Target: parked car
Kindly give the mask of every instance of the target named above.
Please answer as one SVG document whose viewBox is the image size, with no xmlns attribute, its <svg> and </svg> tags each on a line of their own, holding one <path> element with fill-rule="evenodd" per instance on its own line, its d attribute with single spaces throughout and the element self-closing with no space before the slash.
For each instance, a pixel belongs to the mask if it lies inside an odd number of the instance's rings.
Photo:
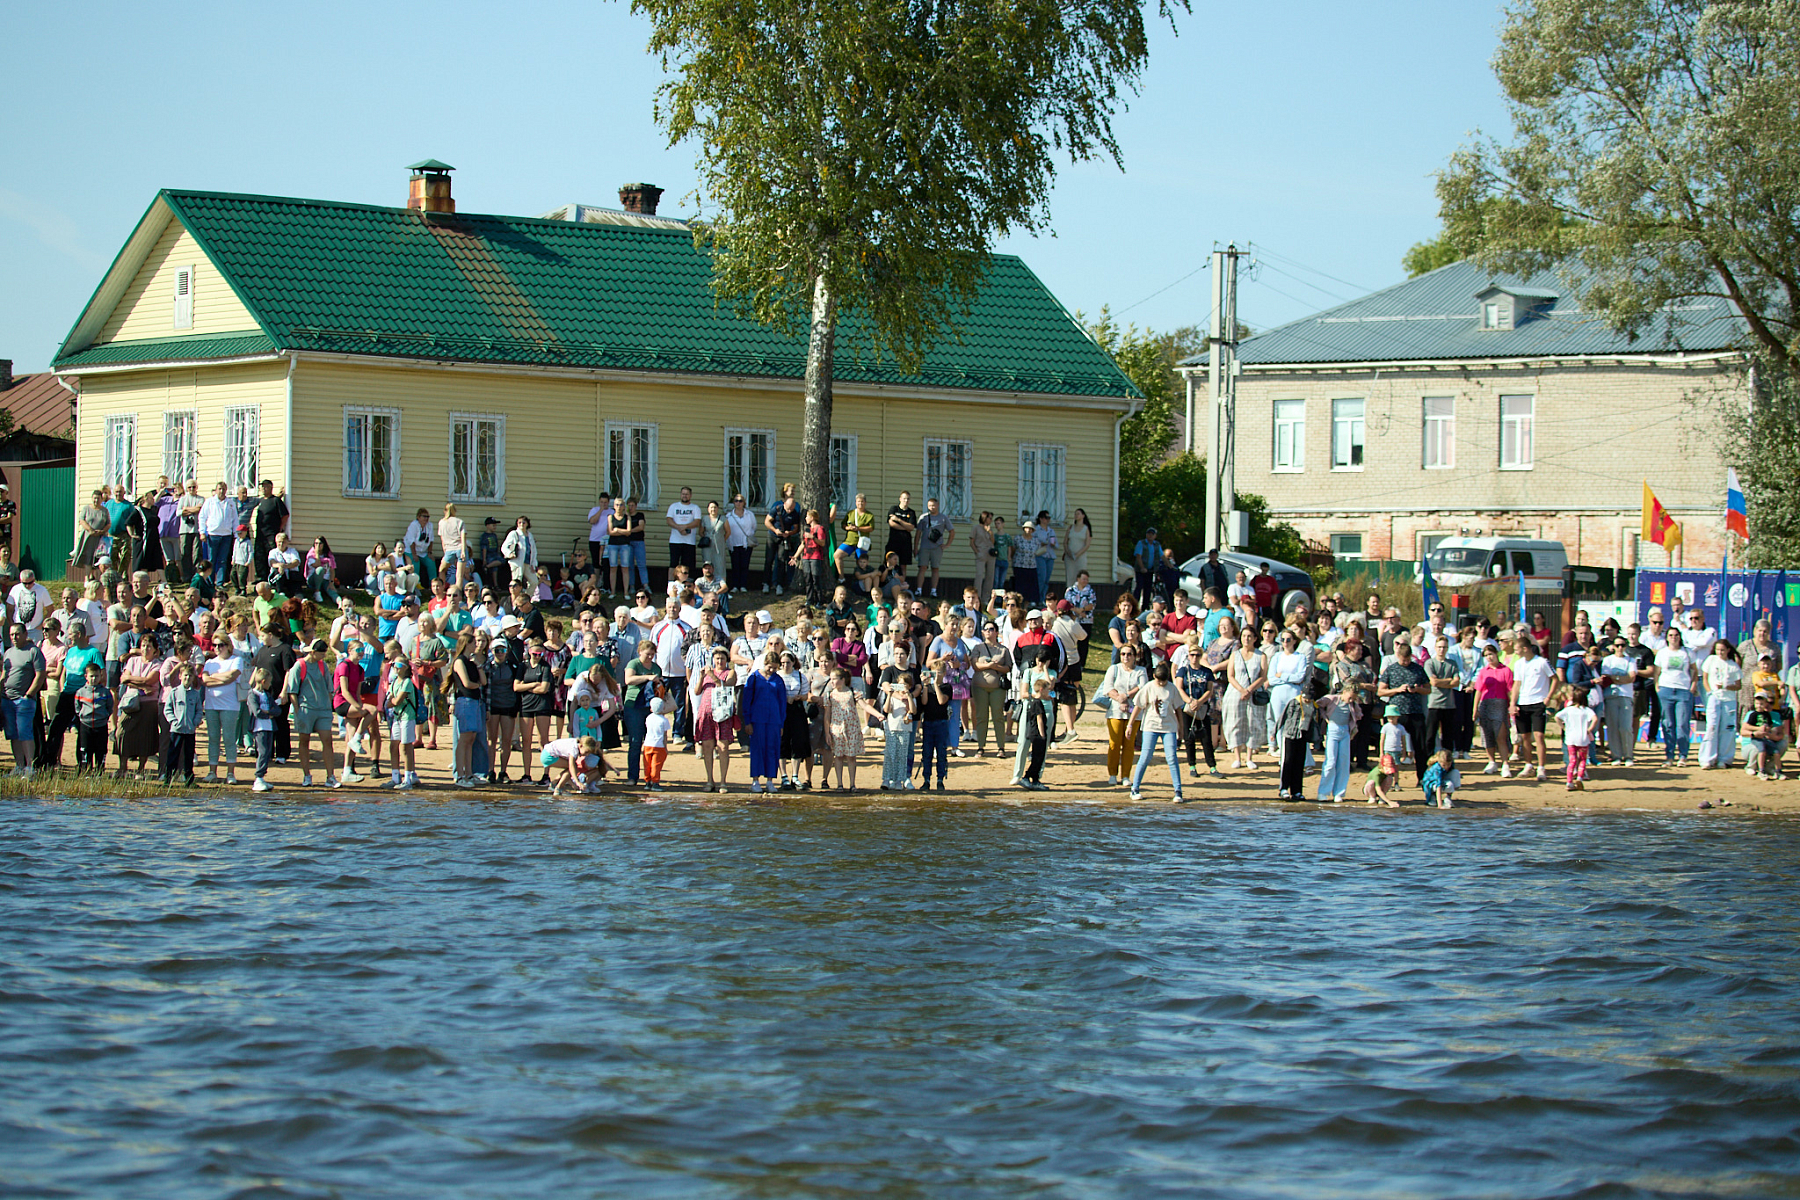
<svg viewBox="0 0 1800 1200">
<path fill-rule="evenodd" d="M 1219 560 L 1226 570 L 1228 581 L 1235 579 L 1236 571 L 1243 570 L 1248 578 L 1254 578 L 1263 562 L 1268 564 L 1279 588 L 1276 601 L 1277 611 L 1284 617 L 1301 603 L 1305 603 L 1310 611 L 1316 613 L 1318 608 L 1313 580 L 1307 571 L 1283 562 L 1263 558 L 1238 551 L 1221 551 Z M 1207 557 L 1200 553 L 1180 565 L 1182 588 L 1195 606 L 1202 605 L 1204 589 L 1197 574 Z"/>
<path fill-rule="evenodd" d="M 1560 591 L 1563 585 L 1562 573 L 1569 560 L 1564 544 L 1559 541 L 1500 537 L 1452 537 L 1440 542 L 1427 557 L 1436 584 L 1441 587 L 1468 587 L 1490 579 L 1524 576 L 1527 591 Z M 1423 574 L 1415 569 L 1415 578 Z"/>
</svg>

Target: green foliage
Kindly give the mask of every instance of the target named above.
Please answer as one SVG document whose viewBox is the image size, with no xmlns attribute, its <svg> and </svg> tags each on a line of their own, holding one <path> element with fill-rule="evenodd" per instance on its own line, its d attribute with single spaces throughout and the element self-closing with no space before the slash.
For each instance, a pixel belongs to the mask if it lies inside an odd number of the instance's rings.
<svg viewBox="0 0 1800 1200">
<path fill-rule="evenodd" d="M 701 154 L 699 196 L 706 218 L 695 227 L 696 244 L 712 253 L 716 293 L 771 328 L 810 338 L 801 481 L 802 501 L 817 505 L 827 491 L 832 359 L 839 319 L 853 315 L 871 350 L 912 368 L 938 336 L 952 331 L 978 289 L 994 240 L 1015 230 L 1042 230 L 1057 162 L 1119 156 L 1111 124 L 1113 108 L 1136 86 L 1147 59 L 1148 35 L 1142 0 L 1021 0 L 1008 4 L 876 0 L 632 0 L 632 8 L 654 24 L 650 45 L 671 77 L 658 92 L 657 115 L 673 143 L 692 138 Z M 1164 18 L 1187 0 L 1159 0 Z"/>
<path fill-rule="evenodd" d="M 1438 179 L 1445 240 L 1494 268 L 1523 274 L 1560 266 L 1581 291 L 1583 307 L 1626 332 L 1646 329 L 1687 297 L 1726 296 L 1744 313 L 1756 348 L 1787 375 L 1800 371 L 1800 105 L 1800 5 L 1790 0 L 1732 3 L 1711 0 L 1520 0 L 1509 10 L 1494 68 L 1509 102 L 1515 138 L 1508 145 L 1489 140 L 1461 149 Z"/>
<path fill-rule="evenodd" d="M 1173 551 L 1177 563 L 1206 550 L 1204 535 L 1207 469 L 1203 458 L 1184 453 L 1170 457 L 1138 475 L 1128 488 L 1121 477 L 1121 558 L 1131 562 L 1132 549 L 1146 527 L 1156 525 L 1161 543 Z M 1237 509 L 1250 514 L 1250 542 L 1247 552 L 1296 565 L 1304 560 L 1304 544 L 1294 526 L 1271 520 L 1265 498 L 1241 493 L 1236 496 Z"/>
<path fill-rule="evenodd" d="M 1403 256 L 1402 264 L 1410 279 L 1444 266 L 1463 260 L 1469 256 L 1470 250 L 1455 243 L 1447 231 L 1440 231 L 1439 235 L 1429 241 L 1414 244 Z"/>
<path fill-rule="evenodd" d="M 1295 566 L 1304 567 L 1305 549 L 1304 541 L 1294 526 L 1285 522 L 1276 522 L 1270 517 L 1266 500 L 1261 496 L 1237 493 L 1235 499 L 1236 510 L 1249 513 L 1249 538 L 1248 553 L 1281 561 Z"/>
<path fill-rule="evenodd" d="M 1161 334 L 1131 326 L 1120 328 L 1104 306 L 1097 321 L 1087 322 L 1079 311 L 1075 317 L 1094 341 L 1111 355 L 1121 370 L 1146 397 L 1138 411 L 1121 425 L 1119 454 L 1122 491 L 1166 459 L 1179 433 L 1178 419 L 1185 405 L 1184 385 L 1176 369 L 1178 363 L 1204 349 L 1205 335 L 1192 325 Z"/>
<path fill-rule="evenodd" d="M 1743 551 L 1743 564 L 1750 568 L 1800 568 L 1800 388 L 1792 377 L 1767 368 L 1752 372 L 1749 393 L 1727 393 L 1718 400 L 1723 457 L 1738 470 L 1749 519 L 1749 540 Z"/>
</svg>

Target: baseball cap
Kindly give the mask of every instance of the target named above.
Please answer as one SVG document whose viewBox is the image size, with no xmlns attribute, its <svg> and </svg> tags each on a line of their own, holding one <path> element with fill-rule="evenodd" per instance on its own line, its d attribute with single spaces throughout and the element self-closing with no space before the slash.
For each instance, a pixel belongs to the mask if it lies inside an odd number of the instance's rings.
<svg viewBox="0 0 1800 1200">
<path fill-rule="evenodd" d="M 310 647 L 310 652 L 324 653 L 329 649 L 327 641 L 321 637 L 313 641 Z"/>
<path fill-rule="evenodd" d="M 1055 611 L 1060 614 L 1073 611 L 1073 605 L 1068 599 L 1060 599 L 1055 606 Z"/>
<path fill-rule="evenodd" d="M 1042 610 L 1034 608 L 1026 614 L 1028 620 L 1042 620 L 1043 614 Z"/>
<path fill-rule="evenodd" d="M 773 624 L 773 618 L 768 609 L 758 610 L 756 615 L 758 622 L 764 624 Z"/>
</svg>

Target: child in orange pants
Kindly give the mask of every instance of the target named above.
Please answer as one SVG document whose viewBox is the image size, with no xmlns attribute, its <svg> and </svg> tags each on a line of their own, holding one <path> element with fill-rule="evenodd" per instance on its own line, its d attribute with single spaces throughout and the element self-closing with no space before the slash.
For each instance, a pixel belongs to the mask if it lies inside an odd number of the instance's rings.
<svg viewBox="0 0 1800 1200">
<path fill-rule="evenodd" d="M 667 740 L 672 728 L 672 723 L 666 712 L 667 701 L 660 697 L 652 701 L 650 714 L 646 720 L 642 765 L 646 790 L 661 791 L 662 768 L 667 757 Z"/>
</svg>

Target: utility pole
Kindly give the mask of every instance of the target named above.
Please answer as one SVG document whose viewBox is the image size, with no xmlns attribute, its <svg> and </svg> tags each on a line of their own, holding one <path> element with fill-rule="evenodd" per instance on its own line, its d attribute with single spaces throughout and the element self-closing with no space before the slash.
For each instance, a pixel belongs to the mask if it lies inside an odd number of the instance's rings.
<svg viewBox="0 0 1800 1200">
<path fill-rule="evenodd" d="M 1208 476 L 1205 515 L 1205 548 L 1228 549 L 1228 515 L 1235 509 L 1235 402 L 1237 371 L 1237 259 L 1243 255 L 1233 244 L 1212 254 L 1211 267 L 1213 301 L 1209 327 L 1209 437 L 1207 463 Z"/>
</svg>

